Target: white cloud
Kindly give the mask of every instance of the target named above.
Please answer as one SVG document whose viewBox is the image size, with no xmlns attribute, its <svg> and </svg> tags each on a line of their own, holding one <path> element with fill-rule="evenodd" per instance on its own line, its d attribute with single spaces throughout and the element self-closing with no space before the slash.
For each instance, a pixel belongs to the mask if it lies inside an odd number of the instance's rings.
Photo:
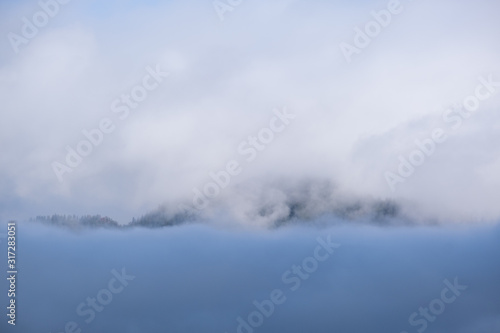
<svg viewBox="0 0 500 333">
<path fill-rule="evenodd" d="M 222 23 L 210 5 L 197 2 L 140 5 L 98 15 L 97 10 L 89 5 L 74 3 L 17 55 L 3 50 L 0 59 L 0 96 L 3 106 L 0 139 L 2 176 L 13 180 L 0 192 L 26 203 L 18 212 L 27 216 L 75 208 L 101 213 L 101 209 L 125 221 L 165 201 L 189 197 L 193 186 L 201 186 L 209 172 L 222 167 L 235 152 L 237 144 L 264 124 L 273 108 L 286 106 L 301 118 L 241 175 L 239 183 L 275 174 L 300 179 L 311 176 L 330 179 L 346 191 L 382 198 L 388 197 L 382 174 L 403 148 L 402 144 L 431 129 L 433 114 L 469 94 L 478 76 L 499 72 L 497 35 L 499 24 L 494 14 L 499 5 L 492 1 L 427 3 L 413 1 L 373 42 L 357 60 L 347 66 L 337 44 L 352 37 L 352 28 L 366 21 L 371 10 L 381 8 L 386 4 L 363 4 L 287 1 L 274 5 L 259 1 L 242 4 Z M 495 181 L 494 162 L 499 148 L 466 135 L 466 127 L 425 165 L 426 171 L 414 176 L 394 198 L 421 204 L 431 215 L 443 217 L 478 216 L 489 219 L 500 217 L 496 202 L 487 198 L 493 194 Z M 64 158 L 66 145 L 75 145 L 81 138 L 81 130 L 95 126 L 102 117 L 113 116 L 109 109 L 110 103 L 142 79 L 144 67 L 158 63 L 172 74 L 90 157 L 60 184 L 50 168 L 51 161 Z M 2 27 L 3 34 L 16 29 L 20 23 L 11 17 L 29 8 L 11 6 L 0 15 L 11 18 Z M 473 133 L 482 133 L 499 120 L 493 116 L 475 118 Z M 500 103 L 498 98 L 489 101 L 485 111 L 494 114 Z M 39 206 L 27 208 L 31 200 L 40 201 Z M 434 188 L 437 180 L 443 182 L 439 189 Z"/>
</svg>

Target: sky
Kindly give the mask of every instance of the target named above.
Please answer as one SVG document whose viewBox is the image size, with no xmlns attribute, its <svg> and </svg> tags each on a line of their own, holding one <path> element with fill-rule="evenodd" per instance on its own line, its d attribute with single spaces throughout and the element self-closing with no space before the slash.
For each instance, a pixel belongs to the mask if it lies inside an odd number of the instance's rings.
<svg viewBox="0 0 500 333">
<path fill-rule="evenodd" d="M 239 144 L 265 127 L 276 109 L 285 108 L 297 118 L 251 161 L 223 192 L 230 193 L 236 185 L 252 184 L 268 177 L 329 179 L 346 193 L 407 202 L 426 215 L 444 220 L 495 220 L 500 212 L 495 199 L 498 194 L 498 149 L 496 143 L 499 123 L 495 112 L 500 99 L 494 93 L 456 129 L 442 119 L 447 109 L 463 102 L 484 79 L 499 80 L 496 1 L 400 2 L 399 13 L 391 15 L 390 23 L 364 48 L 346 58 L 341 48 L 342 42 L 355 46 L 356 27 L 364 28 L 374 17 L 369 13 L 388 9 L 387 2 L 304 2 L 298 1 L 244 2 L 219 15 L 212 2 L 143 2 L 105 3 L 72 1 L 60 7 L 27 43 L 13 43 L 8 34 L 23 36 L 23 17 L 32 19 L 42 9 L 38 3 L 26 2 L 2 4 L 3 45 L 0 52 L 0 94 L 4 107 L 1 133 L 2 157 L 2 213 L 4 218 L 63 213 L 100 213 L 124 222 L 166 202 L 192 199 L 194 189 L 210 181 L 208 173 L 223 170 L 229 160 L 243 157 L 238 152 Z M 386 172 L 398 173 L 399 156 L 408 156 L 416 148 L 414 141 L 429 138 L 436 127 L 443 128 L 448 138 L 412 175 L 391 189 L 386 179 Z M 64 163 L 69 148 L 75 149 L 84 138 L 82 131 L 96 129 L 105 117 L 116 125 L 79 165 L 59 178 L 54 170 L 54 162 Z M 111 110 L 112 103 L 141 83 L 149 68 L 169 73 L 124 119 Z"/>
<path fill-rule="evenodd" d="M 17 279 L 17 327 L 9 326 L 3 313 L 0 331 L 71 333 L 94 332 L 306 332 L 488 333 L 500 331 L 499 278 L 500 162 L 500 58 L 498 1 L 430 0 L 351 1 L 297 0 L 133 1 L 23 0 L 0 2 L 0 228 L 0 249 L 7 251 L 4 221 L 17 220 L 19 272 Z M 122 224 L 156 210 L 168 216 L 195 211 L 198 222 L 167 228 L 64 229 L 25 221 L 38 215 L 65 214 L 108 216 Z M 1 279 L 2 305 L 10 284 Z M 6 271 L 4 258 L 0 270 Z"/>
<path fill-rule="evenodd" d="M 193 202 L 196 188 L 200 189 L 211 180 L 209 173 L 223 171 L 230 160 L 237 160 L 242 170 L 220 194 L 236 198 L 235 188 L 248 187 L 279 177 L 285 182 L 307 179 L 330 182 L 347 195 L 397 201 L 421 217 L 452 223 L 495 221 L 500 215 L 496 199 L 499 194 L 498 106 L 500 82 L 497 1 L 401 1 L 389 19 L 383 17 L 392 4 L 384 1 L 244 1 L 229 7 L 207 1 L 133 1 L 72 1 L 52 8 L 53 17 L 37 16 L 42 6 L 33 1 L 1 2 L 0 98 L 2 102 L 0 182 L 1 214 L 4 219 L 53 214 L 103 214 L 125 223 L 165 203 Z M 277 108 L 296 116 L 250 163 L 239 150 L 241 144 L 268 126 Z M 395 179 L 402 156 L 407 158 L 417 147 L 414 141 L 430 139 L 435 128 L 441 128 L 446 138 L 409 177 Z M 87 139 L 82 132 L 97 129 L 105 118 L 113 129 L 99 141 L 74 169 L 65 162 L 68 152 Z M 476 90 L 482 79 L 490 82 L 491 93 L 466 119 L 453 109 L 445 122 L 446 111 L 459 105 Z M 121 97 L 142 84 L 149 69 L 164 73 L 153 89 L 133 108 L 125 106 Z M 366 46 L 357 32 L 374 22 L 373 10 L 384 24 Z M 42 25 L 33 36 L 23 17 L 32 23 L 35 16 Z M 353 48 L 361 46 L 346 56 L 346 44 Z"/>
</svg>

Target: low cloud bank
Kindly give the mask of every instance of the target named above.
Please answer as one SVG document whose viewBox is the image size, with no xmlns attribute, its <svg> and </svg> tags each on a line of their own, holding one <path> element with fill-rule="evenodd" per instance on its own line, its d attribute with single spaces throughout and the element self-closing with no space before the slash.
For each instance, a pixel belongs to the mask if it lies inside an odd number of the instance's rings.
<svg viewBox="0 0 500 333">
<path fill-rule="evenodd" d="M 1 332 L 63 332 L 67 323 L 75 323 L 82 332 L 116 331 L 128 333 L 139 332 L 239 332 L 251 332 L 242 327 L 248 325 L 255 332 L 364 332 L 415 332 L 419 329 L 431 333 L 496 332 L 500 327 L 499 282 L 500 269 L 495 260 L 500 253 L 500 229 L 496 226 L 449 228 L 441 227 L 379 228 L 363 225 L 348 225 L 320 228 L 289 226 L 271 231 L 229 231 L 201 225 L 189 225 L 153 230 L 143 229 L 117 230 L 94 230 L 76 234 L 60 228 L 18 223 L 18 316 L 15 331 L 4 320 L 0 322 Z M 266 316 L 272 306 L 267 301 L 274 300 L 272 314 Z M 0 288 L 7 290 L 6 281 L 1 281 Z"/>
</svg>

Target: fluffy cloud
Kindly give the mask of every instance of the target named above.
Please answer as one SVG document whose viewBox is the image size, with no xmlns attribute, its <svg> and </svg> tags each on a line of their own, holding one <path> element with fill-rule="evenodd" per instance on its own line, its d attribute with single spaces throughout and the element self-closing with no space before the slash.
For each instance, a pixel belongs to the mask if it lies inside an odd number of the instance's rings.
<svg viewBox="0 0 500 333">
<path fill-rule="evenodd" d="M 241 3 L 221 23 L 211 3 L 195 1 L 105 4 L 72 2 L 60 7 L 59 13 L 16 55 L 5 37 L 0 53 L 0 96 L 3 107 L 0 127 L 2 219 L 55 213 L 101 213 L 125 222 L 164 203 L 192 199 L 192 189 L 209 182 L 208 172 L 220 170 L 237 154 L 238 144 L 267 124 L 274 108 L 287 107 L 298 119 L 233 181 L 240 189 L 277 175 L 300 181 L 307 178 L 327 179 L 347 193 L 408 203 L 427 216 L 448 221 L 463 217 L 470 220 L 497 219 L 500 213 L 492 197 L 497 194 L 495 166 L 498 149 L 493 143 L 499 97 L 492 97 L 473 118 L 394 194 L 384 181 L 384 172 L 393 169 L 399 154 L 412 147 L 404 144 L 430 132 L 435 114 L 470 94 L 479 76 L 492 74 L 499 79 L 496 2 L 483 0 L 472 4 L 465 1 L 421 2 L 402 2 L 405 8 L 350 64 L 346 63 L 338 44 L 352 41 L 355 26 L 364 26 L 371 18 L 370 11 L 386 8 L 387 2 L 366 3 L 281 1 L 272 4 L 262 1 Z M 66 146 L 75 147 L 84 137 L 80 131 L 97 127 L 103 117 L 113 118 L 117 127 L 61 184 L 51 168 L 52 161 L 65 161 Z M 141 82 L 146 66 L 159 66 L 172 75 L 122 122 L 110 109 L 111 102 Z M 21 32 L 23 15 L 30 18 L 40 7 L 27 2 L 18 4 L 2 4 L 2 35 Z M 483 141 L 473 133 L 490 136 Z M 228 188 L 225 195 L 229 197 L 234 189 Z"/>
</svg>

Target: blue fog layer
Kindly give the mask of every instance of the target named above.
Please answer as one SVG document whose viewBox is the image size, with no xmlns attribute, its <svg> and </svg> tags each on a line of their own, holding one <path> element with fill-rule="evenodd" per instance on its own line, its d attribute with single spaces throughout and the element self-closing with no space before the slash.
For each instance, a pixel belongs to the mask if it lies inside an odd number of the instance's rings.
<svg viewBox="0 0 500 333">
<path fill-rule="evenodd" d="M 287 227 L 272 231 L 230 231 L 195 225 L 159 229 L 107 230 L 93 230 L 76 233 L 55 228 L 18 223 L 18 237 L 17 326 L 7 325 L 5 305 L 7 285 L 5 279 L 0 283 L 3 311 L 0 332 L 118 332 L 122 333 L 151 332 L 246 332 L 379 332 L 488 333 L 500 331 L 500 229 L 496 227 L 474 227 L 460 228 L 428 227 L 382 228 L 367 226 L 339 226 L 328 228 Z M 87 304 L 87 298 L 97 298 L 107 304 L 96 303 L 98 311 Z M 428 312 L 429 319 L 419 313 L 420 307 L 425 311 L 431 304 L 438 315 Z M 458 283 L 460 289 L 453 291 L 448 285 Z M 336 248 L 325 246 L 328 242 L 339 244 Z M 293 265 L 300 266 L 300 274 L 293 271 Z M 414 312 L 414 326 L 410 325 L 409 318 Z M 5 272 L 5 260 L 1 259 L 1 269 Z M 277 302 L 270 305 L 271 294 Z M 254 301 L 264 309 L 259 311 Z"/>
</svg>

